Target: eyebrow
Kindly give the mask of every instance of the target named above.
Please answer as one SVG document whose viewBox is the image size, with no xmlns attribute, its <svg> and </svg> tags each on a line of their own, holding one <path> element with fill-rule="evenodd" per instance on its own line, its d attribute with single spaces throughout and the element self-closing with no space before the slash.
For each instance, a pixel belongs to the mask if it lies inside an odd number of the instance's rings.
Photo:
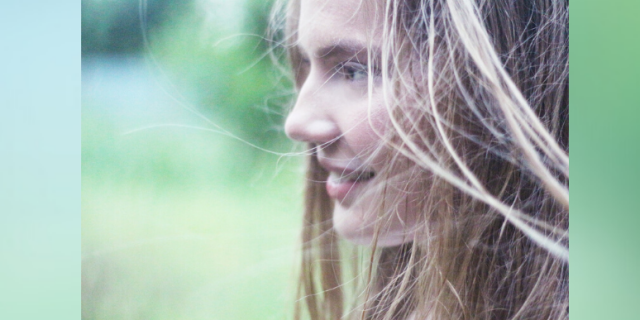
<svg viewBox="0 0 640 320">
<path fill-rule="evenodd" d="M 352 57 L 356 56 L 362 53 L 366 53 L 369 49 L 365 44 L 359 41 L 355 40 L 339 40 L 332 42 L 328 45 L 318 48 L 313 54 L 314 57 L 319 57 L 325 59 Z M 308 55 L 302 46 L 298 45 L 298 50 L 303 57 L 308 58 Z M 374 54 L 378 51 L 376 48 L 372 48 L 372 54 Z"/>
</svg>

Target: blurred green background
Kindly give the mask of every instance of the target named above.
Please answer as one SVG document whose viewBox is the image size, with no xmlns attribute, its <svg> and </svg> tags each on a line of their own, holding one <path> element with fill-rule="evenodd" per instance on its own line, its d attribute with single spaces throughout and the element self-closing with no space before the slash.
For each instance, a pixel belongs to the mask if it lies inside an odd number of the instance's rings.
<svg viewBox="0 0 640 320">
<path fill-rule="evenodd" d="M 639 319 L 638 302 L 640 298 L 640 231 L 640 212 L 639 208 L 640 180 L 640 96 L 637 91 L 640 86 L 640 42 L 636 40 L 640 29 L 640 1 L 622 0 L 604 3 L 596 0 L 572 1 L 570 40 L 571 82 L 570 88 L 571 148 L 572 169 L 570 225 L 571 232 L 570 305 L 573 319 L 597 320 L 604 319 Z"/>
<path fill-rule="evenodd" d="M 158 0 L 143 2 L 136 0 L 82 0 L 82 319 L 281 319 L 290 317 L 294 296 L 295 254 L 301 204 L 302 170 L 300 157 L 283 156 L 294 148 L 283 134 L 282 125 L 291 91 L 289 82 L 266 54 L 272 45 L 265 38 L 271 3 L 257 0 L 230 1 L 216 0 Z"/>
<path fill-rule="evenodd" d="M 82 319 L 281 319 L 290 316 L 301 191 L 301 159 L 262 152 L 228 136 L 188 127 L 215 129 L 205 118 L 224 127 L 236 136 L 269 150 L 286 153 L 291 148 L 281 131 L 283 108 L 289 96 L 287 85 L 268 60 L 260 59 L 269 46 L 260 37 L 265 26 L 269 3 L 256 1 L 199 2 L 191 1 L 148 1 L 145 33 L 141 32 L 137 0 L 82 0 L 82 131 Z M 637 39 L 639 2 L 627 0 L 610 3 L 589 0 L 572 3 L 571 24 L 571 135 L 573 170 L 571 222 L 571 314 L 576 319 L 638 319 L 636 303 L 640 297 L 638 192 L 640 144 L 640 95 L 635 93 L 640 85 L 640 44 Z M 46 271 L 25 266 L 22 275 L 12 269 L 4 274 L 17 280 L 8 295 L 40 297 L 35 290 Z M 60 240 L 39 229 L 26 235 L 30 248 L 48 248 L 32 239 L 43 239 L 59 246 Z M 35 260 L 41 253 L 21 248 L 20 254 Z M 34 173 L 33 184 L 42 183 L 31 166 L 19 173 Z M 62 296 L 58 282 L 45 288 Z M 149 48 L 143 48 L 143 34 L 149 38 Z M 23 125 L 31 135 L 38 128 Z M 23 261 L 10 254 L 8 261 Z M 196 110 L 204 119 L 185 108 Z M 33 298 L 23 305 L 33 306 Z"/>
</svg>

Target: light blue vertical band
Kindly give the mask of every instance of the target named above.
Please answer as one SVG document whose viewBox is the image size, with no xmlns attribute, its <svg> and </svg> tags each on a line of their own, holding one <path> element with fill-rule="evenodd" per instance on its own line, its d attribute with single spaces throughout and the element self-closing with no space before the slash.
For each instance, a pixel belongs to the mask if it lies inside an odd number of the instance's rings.
<svg viewBox="0 0 640 320">
<path fill-rule="evenodd" d="M 0 315 L 0 319 L 80 319 L 80 88 L 80 1 L 40 1 L 0 1 Z"/>
</svg>

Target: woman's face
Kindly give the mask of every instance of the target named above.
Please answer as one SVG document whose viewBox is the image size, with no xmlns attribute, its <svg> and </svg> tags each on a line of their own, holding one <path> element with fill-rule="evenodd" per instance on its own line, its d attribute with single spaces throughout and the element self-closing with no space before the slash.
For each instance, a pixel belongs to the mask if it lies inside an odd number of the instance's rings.
<svg viewBox="0 0 640 320">
<path fill-rule="evenodd" d="M 326 190 L 335 203 L 333 218 L 334 227 L 341 236 L 359 244 L 370 244 L 373 239 L 376 221 L 382 221 L 377 245 L 388 246 L 396 245 L 412 240 L 417 218 L 414 198 L 404 191 L 406 182 L 400 188 L 383 179 L 381 173 L 389 161 L 389 152 L 383 151 L 380 136 L 391 126 L 384 100 L 381 76 L 377 65 L 368 60 L 377 57 L 381 43 L 383 7 L 375 1 L 356 0 L 301 0 L 297 48 L 303 58 L 300 68 L 301 86 L 296 104 L 285 124 L 286 133 L 292 139 L 316 144 L 316 155 L 321 166 L 330 173 L 326 183 Z M 384 188 L 385 199 L 398 203 L 385 213 L 381 213 L 376 204 L 382 203 L 379 191 Z"/>
</svg>

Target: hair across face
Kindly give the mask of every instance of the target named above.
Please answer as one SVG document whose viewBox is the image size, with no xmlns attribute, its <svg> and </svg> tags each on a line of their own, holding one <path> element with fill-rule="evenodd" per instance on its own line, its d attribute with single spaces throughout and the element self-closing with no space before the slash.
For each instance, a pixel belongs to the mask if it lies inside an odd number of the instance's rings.
<svg viewBox="0 0 640 320">
<path fill-rule="evenodd" d="M 324 183 L 329 196 L 335 203 L 333 211 L 333 227 L 341 236 L 358 244 L 372 244 L 376 227 L 384 220 L 384 226 L 378 235 L 377 244 L 381 246 L 398 245 L 412 240 L 418 217 L 412 203 L 416 201 L 410 193 L 406 192 L 408 177 L 400 178 L 401 172 L 391 172 L 396 178 L 391 180 L 382 175 L 388 167 L 391 150 L 383 146 L 382 137 L 391 126 L 381 79 L 380 53 L 383 21 L 383 8 L 378 1 L 344 0 L 338 1 L 316 0 L 301 0 L 298 24 L 296 50 L 301 58 L 298 66 L 299 90 L 297 101 L 286 122 L 285 129 L 291 139 L 307 142 L 313 146 L 313 152 L 321 168 L 327 172 L 326 180 L 314 183 Z M 380 196 L 399 204 L 386 208 L 386 212 L 379 212 Z"/>
<path fill-rule="evenodd" d="M 288 3 L 287 40 L 299 95 L 285 126 L 290 138 L 308 143 L 311 148 L 306 195 L 300 300 L 313 319 L 336 319 L 344 316 L 348 282 L 362 285 L 354 290 L 350 317 L 361 319 L 568 319 L 568 2 L 559 0 L 526 1 L 416 0 L 301 0 Z M 337 235 L 357 244 L 373 245 L 364 265 L 351 279 L 342 272 L 351 259 L 342 257 Z M 362 254 L 350 261 L 362 261 Z"/>
</svg>

